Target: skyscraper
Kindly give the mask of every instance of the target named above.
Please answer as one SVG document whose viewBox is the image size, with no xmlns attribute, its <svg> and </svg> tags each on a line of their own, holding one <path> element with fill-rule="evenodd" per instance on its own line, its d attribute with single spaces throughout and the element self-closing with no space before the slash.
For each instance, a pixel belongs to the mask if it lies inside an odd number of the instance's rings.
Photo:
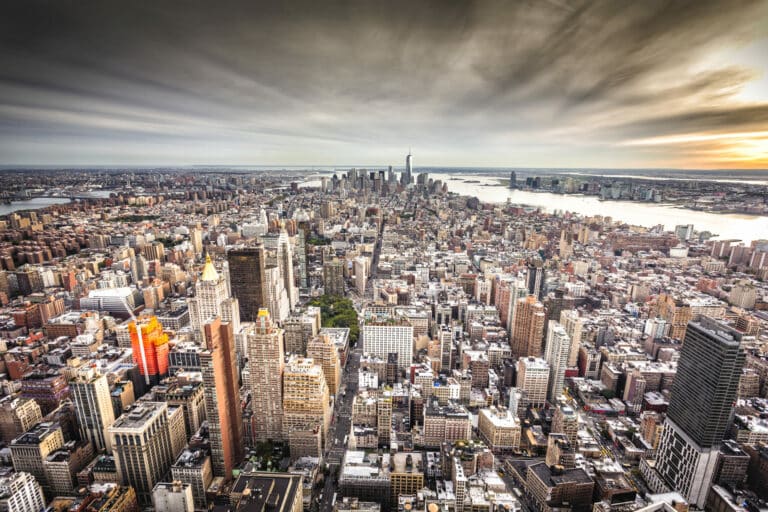
<svg viewBox="0 0 768 512">
<path fill-rule="evenodd" d="M 512 171 L 510 174 L 509 186 L 507 187 L 510 189 L 515 189 L 517 180 L 516 177 L 516 172 Z"/>
<path fill-rule="evenodd" d="M 296 248 L 298 264 L 299 280 L 299 287 L 303 290 L 308 289 L 307 263 L 306 262 L 306 238 L 304 229 L 299 229 L 296 236 Z"/>
<path fill-rule="evenodd" d="M 574 449 L 578 449 L 578 413 L 572 408 L 565 405 L 559 405 L 555 410 L 552 423 L 551 432 L 556 433 L 561 433 L 566 435 L 571 445 Z"/>
<path fill-rule="evenodd" d="M 542 347 L 545 319 L 545 314 L 543 305 L 532 294 L 527 297 L 518 300 L 515 307 L 513 328 L 511 339 L 512 356 L 516 357 L 539 357 L 542 353 Z"/>
<path fill-rule="evenodd" d="M 391 353 L 397 354 L 397 365 L 400 370 L 409 367 L 413 360 L 413 326 L 404 317 L 380 319 L 373 317 L 367 320 L 362 328 L 362 338 L 365 351 L 369 354 L 387 360 Z"/>
<path fill-rule="evenodd" d="M 330 295 L 343 297 L 345 294 L 345 288 L 343 270 L 343 263 L 337 259 L 335 258 L 332 260 L 323 263 L 323 279 L 324 291 L 326 295 Z"/>
<path fill-rule="evenodd" d="M 452 329 L 446 325 L 440 325 L 438 333 L 438 337 L 440 344 L 440 370 L 450 372 L 452 368 L 453 333 Z"/>
<path fill-rule="evenodd" d="M 523 357 L 518 360 L 516 365 L 517 375 L 516 387 L 523 393 L 522 406 L 543 407 L 546 401 L 550 371 L 548 363 L 544 359 L 531 357 Z"/>
<path fill-rule="evenodd" d="M 201 275 L 195 286 L 195 296 L 188 299 L 190 318 L 190 323 L 193 328 L 196 339 L 201 342 L 203 338 L 203 325 L 209 320 L 216 317 L 220 317 L 225 321 L 233 321 L 233 330 L 238 330 L 240 315 L 230 296 L 229 287 L 226 277 L 219 274 L 213 264 L 211 258 L 207 254 L 205 264 Z M 232 276 L 233 283 L 239 281 L 239 276 Z"/>
<path fill-rule="evenodd" d="M 294 278 L 293 255 L 289 238 L 286 229 L 282 228 L 279 235 L 278 242 L 278 262 L 282 279 L 287 293 L 291 311 L 298 304 L 298 290 Z"/>
<path fill-rule="evenodd" d="M 197 227 L 193 227 L 190 231 L 189 236 L 191 245 L 194 252 L 195 256 L 199 255 L 202 251 L 202 230 L 198 229 Z"/>
<path fill-rule="evenodd" d="M 354 266 L 355 284 L 356 290 L 359 295 L 364 296 L 365 294 L 367 284 L 369 260 L 366 257 L 361 256 L 354 258 Z"/>
<path fill-rule="evenodd" d="M 264 306 L 268 309 L 273 320 L 279 323 L 281 323 L 290 315 L 291 307 L 287 291 L 284 286 L 284 282 L 278 265 L 273 266 L 267 266 L 265 270 L 266 293 L 265 298 L 266 302 Z"/>
<path fill-rule="evenodd" d="M 566 369 L 570 352 L 570 347 L 571 341 L 563 326 L 554 320 L 550 320 L 547 335 L 547 339 L 545 353 L 545 358 L 550 367 L 550 373 L 548 395 L 549 400 L 555 400 L 563 391 Z"/>
<path fill-rule="evenodd" d="M 282 384 L 284 369 L 283 330 L 272 324 L 271 318 L 268 310 L 263 308 L 258 311 L 253 331 L 248 334 L 248 364 L 251 387 L 251 401 L 254 414 L 253 421 L 254 442 L 273 441 L 283 440 L 283 388 Z"/>
<path fill-rule="evenodd" d="M 568 359 L 568 367 L 573 367 L 577 366 L 579 349 L 581 342 L 583 326 L 583 322 L 579 316 L 579 313 L 575 310 L 563 310 L 560 315 L 560 323 L 563 327 L 571 340 L 571 347 Z"/>
<path fill-rule="evenodd" d="M 537 261 L 527 263 L 527 278 L 526 276 L 528 290 L 530 294 L 540 299 L 542 296 L 544 291 L 545 277 L 545 269 L 541 260 L 535 260 Z"/>
<path fill-rule="evenodd" d="M 339 387 L 341 382 L 341 367 L 337 348 L 330 337 L 326 334 L 321 334 L 314 337 L 309 341 L 306 352 L 308 357 L 314 360 L 316 364 L 322 367 L 327 386 L 331 395 L 335 395 L 339 391 Z"/>
<path fill-rule="evenodd" d="M 691 503 L 703 508 L 712 482 L 717 462 L 719 449 L 728 427 L 745 358 L 745 351 L 741 345 L 742 333 L 709 317 L 702 317 L 701 321 L 688 324 L 674 383 L 666 421 L 661 435 L 655 467 L 661 478 L 669 487 L 680 492 Z"/>
<path fill-rule="evenodd" d="M 6 443 L 10 443 L 11 441 L 27 431 L 36 424 L 42 421 L 42 414 L 40 406 L 35 399 L 27 398 L 21 398 L 13 396 L 6 396 L 0 403 L 0 439 Z"/>
<path fill-rule="evenodd" d="M 128 327 L 134 359 L 142 376 L 148 377 L 153 385 L 158 383 L 168 373 L 169 359 L 169 352 L 168 335 L 164 333 L 162 326 L 155 316 L 139 318 L 138 322 L 131 322 Z M 141 339 L 140 341 L 137 329 L 141 329 Z M 141 354 L 143 344 L 143 357 Z"/>
<path fill-rule="evenodd" d="M 260 308 L 266 307 L 267 296 L 265 270 L 265 256 L 263 244 L 250 247 L 240 247 L 229 250 L 227 254 L 231 284 L 232 294 L 239 302 L 240 318 L 244 321 L 256 321 Z"/>
<path fill-rule="evenodd" d="M 165 402 L 156 402 L 142 401 L 118 418 L 109 429 L 118 476 L 123 485 L 131 485 L 135 490 L 140 504 L 145 507 L 150 505 L 153 487 L 169 470 L 177 455 L 174 436 L 179 429 L 184 432 L 184 422 L 181 408 L 169 409 Z"/>
<path fill-rule="evenodd" d="M 44 422 L 37 425 L 11 442 L 9 446 L 13 465 L 16 472 L 26 471 L 34 476 L 43 488 L 48 495 L 51 490 L 44 467 L 44 462 L 49 455 L 65 445 L 61 425 L 57 423 Z"/>
<path fill-rule="evenodd" d="M 232 475 L 232 471 L 243 458 L 242 414 L 240 404 L 237 367 L 235 353 L 235 340 L 231 325 L 216 318 L 205 323 L 204 328 L 206 349 L 200 355 L 202 370 L 206 413 L 208 421 L 212 463 L 214 475 L 223 477 L 227 481 Z"/>
<path fill-rule="evenodd" d="M 401 179 L 402 185 L 406 187 L 412 183 L 412 168 L 413 158 L 411 153 L 409 149 L 409 152 L 406 158 L 405 169 Z"/>
<path fill-rule="evenodd" d="M 106 375 L 101 374 L 95 369 L 89 366 L 84 366 L 78 370 L 77 374 L 69 383 L 72 397 L 76 405 L 75 411 L 80 429 L 81 437 L 92 442 L 96 450 L 102 450 L 111 451 L 111 445 L 108 430 L 115 420 L 109 385 Z"/>
<path fill-rule="evenodd" d="M 321 442 L 325 441 L 331 417 L 330 412 L 328 387 L 321 367 L 316 364 L 313 359 L 296 357 L 290 360 L 286 366 L 283 379 L 283 415 L 284 438 L 290 439 L 292 432 L 315 431 L 320 430 Z"/>
<path fill-rule="evenodd" d="M 20 471 L 9 475 L 0 477 L 0 509 L 16 512 L 38 512 L 45 509 L 46 501 L 39 483 L 30 473 Z"/>
</svg>

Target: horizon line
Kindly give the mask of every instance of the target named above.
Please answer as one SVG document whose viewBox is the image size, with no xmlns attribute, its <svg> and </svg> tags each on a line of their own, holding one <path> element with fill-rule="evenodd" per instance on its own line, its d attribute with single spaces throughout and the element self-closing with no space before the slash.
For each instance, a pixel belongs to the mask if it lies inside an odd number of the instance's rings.
<svg viewBox="0 0 768 512">
<path fill-rule="evenodd" d="M 326 170 L 334 168 L 353 169 L 380 168 L 404 169 L 406 166 L 394 166 L 386 164 L 237 164 L 164 164 L 160 165 L 148 164 L 0 164 L 0 171 L 45 169 L 50 170 L 98 170 L 107 169 L 112 170 L 122 168 L 140 170 L 161 169 L 165 170 L 206 168 L 229 169 L 240 169 L 257 168 L 267 170 Z M 414 170 L 422 169 L 429 170 L 437 169 L 444 170 L 466 170 L 527 171 L 534 170 L 557 171 L 666 171 L 689 172 L 735 172 L 758 173 L 768 172 L 768 168 L 694 168 L 672 167 L 563 167 L 559 166 L 549 167 L 493 166 L 435 166 L 414 167 Z"/>
</svg>

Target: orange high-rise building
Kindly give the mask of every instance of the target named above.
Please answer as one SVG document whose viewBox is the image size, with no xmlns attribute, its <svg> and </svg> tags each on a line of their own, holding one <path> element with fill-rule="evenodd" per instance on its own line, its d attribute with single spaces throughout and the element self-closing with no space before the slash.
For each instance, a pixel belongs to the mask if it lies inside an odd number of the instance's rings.
<svg viewBox="0 0 768 512">
<path fill-rule="evenodd" d="M 163 332 L 163 327 L 155 315 L 138 319 L 141 330 L 141 335 L 146 358 L 146 369 L 142 357 L 138 334 L 135 321 L 129 324 L 129 331 L 134 360 L 137 364 L 142 375 L 149 377 L 152 384 L 156 384 L 167 375 L 169 366 L 168 357 L 169 352 L 168 335 Z"/>
</svg>

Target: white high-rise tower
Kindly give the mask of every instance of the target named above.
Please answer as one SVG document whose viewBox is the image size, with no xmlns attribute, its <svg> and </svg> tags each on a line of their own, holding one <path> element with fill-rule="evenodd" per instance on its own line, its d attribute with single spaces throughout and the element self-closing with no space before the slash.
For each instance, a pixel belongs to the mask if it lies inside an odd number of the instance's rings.
<svg viewBox="0 0 768 512">
<path fill-rule="evenodd" d="M 563 393 L 565 374 L 571 347 L 571 340 L 566 331 L 561 324 L 554 320 L 550 320 L 547 335 L 547 340 L 545 352 L 545 358 L 550 367 L 548 398 L 554 401 L 557 397 Z"/>
<path fill-rule="evenodd" d="M 111 451 L 111 445 L 108 430 L 115 420 L 107 377 L 93 368 L 87 366 L 79 369 L 75 377 L 69 384 L 76 407 L 76 413 L 81 432 L 81 436 L 91 441 L 97 450 Z"/>
<path fill-rule="evenodd" d="M 194 330 L 194 335 L 199 342 L 203 340 L 203 326 L 210 318 L 221 317 L 223 321 L 232 323 L 234 332 L 239 331 L 240 320 L 239 307 L 236 299 L 231 298 L 229 293 L 227 279 L 216 271 L 209 255 L 208 255 L 201 275 L 195 286 L 195 296 L 187 299 L 190 316 L 190 323 Z"/>
</svg>

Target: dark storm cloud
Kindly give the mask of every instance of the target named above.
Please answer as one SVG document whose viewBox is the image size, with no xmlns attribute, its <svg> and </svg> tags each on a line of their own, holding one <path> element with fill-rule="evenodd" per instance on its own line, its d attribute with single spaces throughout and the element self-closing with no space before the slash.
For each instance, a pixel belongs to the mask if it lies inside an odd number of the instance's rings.
<svg viewBox="0 0 768 512">
<path fill-rule="evenodd" d="M 562 144 L 556 133 L 583 134 L 572 143 L 590 148 L 624 139 L 696 131 L 766 128 L 765 105 L 708 106 L 704 104 L 725 101 L 755 74 L 742 68 L 716 69 L 689 75 L 685 69 L 718 46 L 759 38 L 767 3 L 735 0 L 725 6 L 720 1 L 496 2 L 399 1 L 297 2 L 138 2 L 25 0 L 4 2 L 0 8 L 0 151 L 8 161 L 56 160 L 62 145 L 82 141 L 83 161 L 93 160 L 87 152 L 97 145 L 112 147 L 114 158 L 153 161 L 144 144 L 165 140 L 169 148 L 156 158 L 169 158 L 174 144 L 208 142 L 213 155 L 193 154 L 209 162 L 230 158 L 249 164 L 265 158 L 286 163 L 316 158 L 359 158 L 413 142 L 435 154 L 451 154 L 459 143 L 476 145 L 503 158 L 507 147 Z M 473 162 L 473 149 L 468 147 L 461 163 Z M 685 104 L 692 98 L 702 104 Z"/>
<path fill-rule="evenodd" d="M 710 131 L 721 132 L 725 130 L 730 130 L 736 132 L 761 131 L 768 127 L 768 104 L 762 105 L 739 107 L 692 110 L 679 114 L 668 116 L 659 115 L 648 120 L 641 120 L 628 127 L 627 131 L 639 135 L 645 135 L 651 133 L 665 133 L 669 126 L 673 126 L 678 133 L 690 133 L 699 130 L 703 127 Z"/>
</svg>

